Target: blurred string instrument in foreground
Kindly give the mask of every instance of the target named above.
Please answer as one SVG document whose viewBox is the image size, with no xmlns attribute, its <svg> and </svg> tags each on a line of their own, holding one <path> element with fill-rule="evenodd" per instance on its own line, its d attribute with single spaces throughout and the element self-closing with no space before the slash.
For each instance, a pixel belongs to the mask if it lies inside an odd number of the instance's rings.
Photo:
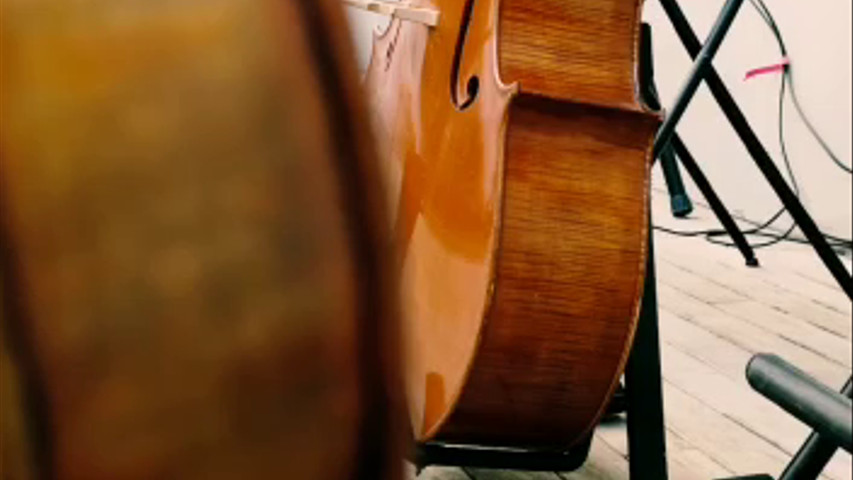
<svg viewBox="0 0 853 480">
<path fill-rule="evenodd" d="M 397 333 L 383 247 L 388 243 L 373 144 L 363 128 L 357 78 L 339 3 L 331 0 L 175 2 L 11 0 L 0 3 L 3 66 L 0 91 L 0 176 L 2 203 L 2 466 L 3 478 L 151 479 L 174 478 L 396 479 L 400 468 L 396 422 Z"/>
<path fill-rule="evenodd" d="M 412 0 L 387 11 L 388 2 L 347 0 L 373 11 L 393 15 L 388 28 L 376 37 L 366 80 L 385 178 L 391 192 L 391 211 L 403 289 L 404 326 L 408 358 L 406 378 L 412 427 L 417 440 L 500 446 L 564 448 L 582 439 L 596 424 L 617 384 L 631 347 L 642 292 L 647 249 L 650 148 L 660 119 L 639 101 L 638 60 L 641 0 Z"/>
</svg>

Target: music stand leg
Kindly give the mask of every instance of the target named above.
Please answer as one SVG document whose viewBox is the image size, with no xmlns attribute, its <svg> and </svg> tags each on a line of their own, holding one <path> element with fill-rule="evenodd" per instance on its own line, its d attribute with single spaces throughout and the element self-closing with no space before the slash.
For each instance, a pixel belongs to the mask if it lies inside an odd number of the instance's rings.
<svg viewBox="0 0 853 480">
<path fill-rule="evenodd" d="M 672 149 L 667 149 L 660 155 L 660 162 L 664 175 L 670 197 L 671 210 L 674 217 L 679 218 L 684 218 L 691 214 L 694 210 L 693 205 L 686 191 L 682 178 L 675 154 Z"/>
<path fill-rule="evenodd" d="M 749 152 L 756 164 L 781 200 L 836 281 L 849 297 L 853 300 L 853 280 L 848 272 L 796 195 L 788 184 L 760 141 L 713 66 L 708 62 L 701 74 L 716 101 Z M 695 33 L 675 0 L 659 0 L 681 41 L 691 56 L 698 62 L 702 60 L 702 53 L 708 46 L 703 47 Z"/>
<path fill-rule="evenodd" d="M 654 148 L 655 158 L 667 148 L 678 124 L 682 118 L 694 96 L 699 86 L 709 71 L 713 69 L 712 62 L 731 26 L 744 0 L 727 0 L 705 43 L 695 57 L 695 61 L 691 71 L 675 103 L 668 113 L 657 135 Z"/>
<path fill-rule="evenodd" d="M 681 219 L 692 213 L 693 209 L 692 203 L 686 192 L 674 153 L 671 149 L 665 149 L 660 157 L 662 167 L 671 200 L 671 209 L 674 216 Z M 654 110 L 660 110 L 661 108 L 654 79 L 654 63 L 651 28 L 649 24 L 643 23 L 641 27 L 641 41 L 640 84 L 643 98 L 648 106 Z"/>
<path fill-rule="evenodd" d="M 759 263 L 754 250 L 716 193 L 708 180 L 679 135 L 674 134 L 671 141 L 672 147 L 699 189 L 707 200 L 709 205 L 745 259 L 747 266 L 758 267 Z"/>
<path fill-rule="evenodd" d="M 673 182 L 677 182 L 683 193 L 684 189 L 680 176 L 677 172 L 676 154 L 680 159 L 705 198 L 720 222 L 738 248 L 748 266 L 755 267 L 759 265 L 755 252 L 704 174 L 678 134 L 673 130 L 670 147 L 662 150 L 660 156 L 673 204 L 673 211 L 676 211 L 675 204 L 678 191 L 673 188 Z M 643 24 L 641 37 L 643 61 L 641 67 L 641 73 L 643 97 L 650 108 L 658 111 L 662 108 L 654 79 L 654 72 L 652 48 L 652 36 L 651 27 L 647 24 Z M 674 168 L 677 174 L 671 178 Z M 684 198 L 689 202 L 685 194 Z"/>
</svg>

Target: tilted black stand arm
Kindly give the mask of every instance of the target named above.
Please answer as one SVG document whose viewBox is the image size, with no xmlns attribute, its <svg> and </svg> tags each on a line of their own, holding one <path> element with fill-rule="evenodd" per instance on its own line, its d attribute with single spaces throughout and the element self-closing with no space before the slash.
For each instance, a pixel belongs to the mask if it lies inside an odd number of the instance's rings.
<svg viewBox="0 0 853 480">
<path fill-rule="evenodd" d="M 780 478 L 780 480 L 798 480 L 817 479 L 835 454 L 838 448 L 837 444 L 818 433 L 819 432 L 813 432 L 803 446 L 788 466 Z M 841 393 L 850 399 L 853 392 L 853 381 L 848 381 Z"/>
</svg>

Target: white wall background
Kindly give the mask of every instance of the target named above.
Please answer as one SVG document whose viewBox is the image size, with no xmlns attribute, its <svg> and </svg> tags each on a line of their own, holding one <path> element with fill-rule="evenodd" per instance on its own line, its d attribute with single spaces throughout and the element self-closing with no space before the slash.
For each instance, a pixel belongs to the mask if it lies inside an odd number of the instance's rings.
<svg viewBox="0 0 853 480">
<path fill-rule="evenodd" d="M 853 8 L 849 0 L 765 0 L 777 20 L 788 47 L 800 101 L 812 121 L 841 160 L 850 166 L 853 147 L 850 122 L 853 117 L 851 27 Z M 724 201 L 734 213 L 756 221 L 762 221 L 777 211 L 780 204 L 703 85 L 681 124 L 680 133 Z M 715 66 L 768 150 L 783 169 L 777 132 L 779 75 L 768 75 L 744 83 L 744 73 L 750 69 L 778 62 L 779 54 L 775 39 L 747 0 L 715 62 Z M 803 191 L 803 200 L 817 221 L 827 232 L 847 238 L 853 237 L 853 217 L 851 213 L 852 177 L 835 166 L 812 138 L 787 100 L 785 126 L 790 158 Z M 691 65 L 689 58 L 656 0 L 647 0 L 644 19 L 653 26 L 656 79 L 665 106 L 671 105 Z M 372 14 L 350 10 L 349 14 L 362 70 L 369 60 L 372 31 L 384 25 L 385 20 Z M 722 6 L 724 0 L 681 0 L 680 4 L 700 38 L 705 38 Z M 656 188 L 664 188 L 660 169 L 656 169 Z M 693 200 L 703 201 L 690 183 Z"/>
</svg>

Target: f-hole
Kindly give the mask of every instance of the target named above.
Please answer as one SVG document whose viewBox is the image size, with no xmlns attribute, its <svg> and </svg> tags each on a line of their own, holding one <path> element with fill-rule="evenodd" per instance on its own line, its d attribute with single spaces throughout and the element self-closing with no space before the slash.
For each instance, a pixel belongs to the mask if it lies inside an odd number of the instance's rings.
<svg viewBox="0 0 853 480">
<path fill-rule="evenodd" d="M 462 99 L 459 98 L 459 92 L 461 91 L 460 74 L 461 63 L 463 56 L 473 14 L 474 4 L 476 0 L 467 0 L 466 2 L 455 51 L 455 55 L 451 73 L 450 85 L 452 103 L 460 110 L 464 110 L 470 107 L 475 101 L 478 95 L 480 86 L 478 76 L 473 76 L 467 80 L 465 88 L 466 98 Z"/>
</svg>

